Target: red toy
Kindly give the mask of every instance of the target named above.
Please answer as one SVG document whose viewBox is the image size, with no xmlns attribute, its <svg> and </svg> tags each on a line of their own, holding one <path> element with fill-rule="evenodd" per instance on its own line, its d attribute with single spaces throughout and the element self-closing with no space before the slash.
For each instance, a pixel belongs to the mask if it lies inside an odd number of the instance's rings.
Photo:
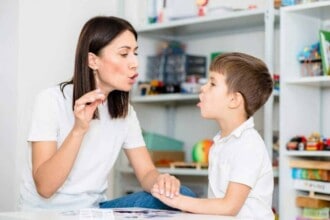
<svg viewBox="0 0 330 220">
<path fill-rule="evenodd" d="M 206 5 L 208 4 L 208 0 L 197 0 L 196 3 L 198 7 L 198 16 L 205 16 L 206 14 Z"/>
<path fill-rule="evenodd" d="M 307 144 L 307 139 L 303 136 L 296 136 L 294 137 L 288 142 L 286 148 L 287 146 L 287 150 L 305 150 L 306 142 Z"/>
</svg>

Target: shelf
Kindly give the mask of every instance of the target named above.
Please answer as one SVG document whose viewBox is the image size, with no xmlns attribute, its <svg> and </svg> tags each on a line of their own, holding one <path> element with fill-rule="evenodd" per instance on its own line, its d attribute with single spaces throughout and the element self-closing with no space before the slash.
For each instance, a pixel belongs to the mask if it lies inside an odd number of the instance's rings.
<svg viewBox="0 0 330 220">
<path fill-rule="evenodd" d="M 285 155 L 289 156 L 310 157 L 330 157 L 330 151 L 284 151 Z"/>
<path fill-rule="evenodd" d="M 196 169 L 178 168 L 158 168 L 158 171 L 162 173 L 168 173 L 174 175 L 191 176 L 208 176 L 208 170 L 206 169 Z M 127 173 L 131 174 L 134 173 L 132 168 L 128 167 L 121 167 L 123 168 L 119 168 L 119 171 L 123 173 Z"/>
<path fill-rule="evenodd" d="M 167 173 L 172 175 L 191 176 L 208 176 L 208 170 L 206 169 L 196 169 L 178 168 L 158 168 L 158 171 L 161 173 Z M 132 168 L 130 167 L 122 167 L 118 169 L 118 170 L 123 173 L 133 174 L 134 172 Z M 279 173 L 278 172 L 278 167 L 273 167 L 273 173 L 275 178 L 277 178 Z"/>
<path fill-rule="evenodd" d="M 161 103 L 166 104 L 171 103 L 175 103 L 179 102 L 180 104 L 185 103 L 197 103 L 199 99 L 198 94 L 164 94 L 160 95 L 156 95 L 138 96 L 133 96 L 131 100 L 134 103 Z"/>
<path fill-rule="evenodd" d="M 317 2 L 314 2 L 297 5 L 291 6 L 287 6 L 282 8 L 281 10 L 288 12 L 294 12 L 303 13 L 310 16 L 317 17 L 327 16 L 329 18 L 330 5 L 330 1 L 321 1 Z"/>
<path fill-rule="evenodd" d="M 298 85 L 307 86 L 311 86 L 323 88 L 327 88 L 330 87 L 330 76 L 316 76 L 312 77 L 302 77 L 298 79 L 293 80 L 289 80 L 285 83 L 289 84 Z"/>
<path fill-rule="evenodd" d="M 210 32 L 221 31 L 231 31 L 234 29 L 238 30 L 242 29 L 246 29 L 246 27 L 264 26 L 264 17 L 266 10 L 260 9 L 254 9 L 252 10 L 236 11 L 225 13 L 221 15 L 208 16 L 202 17 L 198 17 L 187 19 L 175 20 L 163 23 L 150 24 L 136 28 L 140 34 L 146 34 L 150 37 L 154 36 L 155 37 L 173 36 L 178 37 L 193 35 L 197 35 Z"/>
</svg>

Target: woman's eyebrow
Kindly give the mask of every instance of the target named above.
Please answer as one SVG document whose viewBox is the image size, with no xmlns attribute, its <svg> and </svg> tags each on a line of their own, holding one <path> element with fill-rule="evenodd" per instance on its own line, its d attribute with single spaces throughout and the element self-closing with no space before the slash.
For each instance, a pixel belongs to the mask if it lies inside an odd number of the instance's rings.
<svg viewBox="0 0 330 220">
<path fill-rule="evenodd" d="M 127 46 L 126 45 L 124 46 L 119 47 L 119 49 L 131 49 L 133 47 Z M 139 49 L 138 48 L 138 46 L 133 49 L 135 50 Z"/>
</svg>

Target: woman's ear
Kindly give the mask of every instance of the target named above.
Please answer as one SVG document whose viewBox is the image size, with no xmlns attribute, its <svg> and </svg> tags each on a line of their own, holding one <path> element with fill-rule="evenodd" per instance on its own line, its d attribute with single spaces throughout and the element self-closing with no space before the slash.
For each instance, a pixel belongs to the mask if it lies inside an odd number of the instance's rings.
<svg viewBox="0 0 330 220">
<path fill-rule="evenodd" d="M 245 107 L 244 106 L 244 99 L 241 93 L 239 92 L 235 92 L 231 93 L 231 94 L 229 107 L 233 109 L 237 108 L 241 106 Z"/>
<path fill-rule="evenodd" d="M 94 53 L 90 52 L 88 54 L 88 65 L 91 69 L 96 70 L 97 70 L 98 66 L 97 65 L 97 60 L 98 58 Z"/>
</svg>

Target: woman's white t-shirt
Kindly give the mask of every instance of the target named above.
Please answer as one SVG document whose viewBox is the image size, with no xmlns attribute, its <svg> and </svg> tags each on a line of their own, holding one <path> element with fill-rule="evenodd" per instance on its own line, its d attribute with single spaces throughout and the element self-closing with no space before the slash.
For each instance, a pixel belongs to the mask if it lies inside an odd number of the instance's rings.
<svg viewBox="0 0 330 220">
<path fill-rule="evenodd" d="M 258 133 L 254 128 L 254 122 L 252 116 L 228 136 L 223 138 L 220 133 L 214 137 L 214 144 L 211 148 L 209 154 L 209 187 L 208 198 L 224 198 L 229 182 L 234 182 L 243 184 L 249 186 L 251 190 L 245 202 L 238 215 L 239 219 L 250 220 L 274 220 L 274 215 L 271 208 L 273 189 L 273 173 L 269 155 L 266 149 L 264 142 Z"/>
<path fill-rule="evenodd" d="M 38 94 L 35 104 L 32 118 L 32 122 L 28 138 L 29 150 L 28 164 L 23 171 L 23 182 L 21 188 L 20 202 L 19 205 L 22 210 L 49 209 L 69 210 L 92 207 L 98 207 L 99 202 L 106 200 L 105 192 L 108 186 L 108 175 L 116 160 L 121 149 L 123 148 L 127 149 L 145 146 L 140 127 L 136 114 L 132 106 L 129 106 L 128 116 L 123 119 L 111 119 L 108 112 L 107 103 L 101 104 L 98 108 L 100 119 L 91 121 L 89 129 L 84 138 L 73 167 L 66 181 L 52 197 L 47 199 L 41 197 L 37 192 L 32 176 L 31 149 L 31 142 L 36 141 L 56 141 L 59 148 L 70 131 L 73 127 L 74 119 L 72 108 L 72 103 L 73 85 L 67 85 L 64 89 L 64 95 L 61 91 L 59 86 L 47 89 Z"/>
</svg>

